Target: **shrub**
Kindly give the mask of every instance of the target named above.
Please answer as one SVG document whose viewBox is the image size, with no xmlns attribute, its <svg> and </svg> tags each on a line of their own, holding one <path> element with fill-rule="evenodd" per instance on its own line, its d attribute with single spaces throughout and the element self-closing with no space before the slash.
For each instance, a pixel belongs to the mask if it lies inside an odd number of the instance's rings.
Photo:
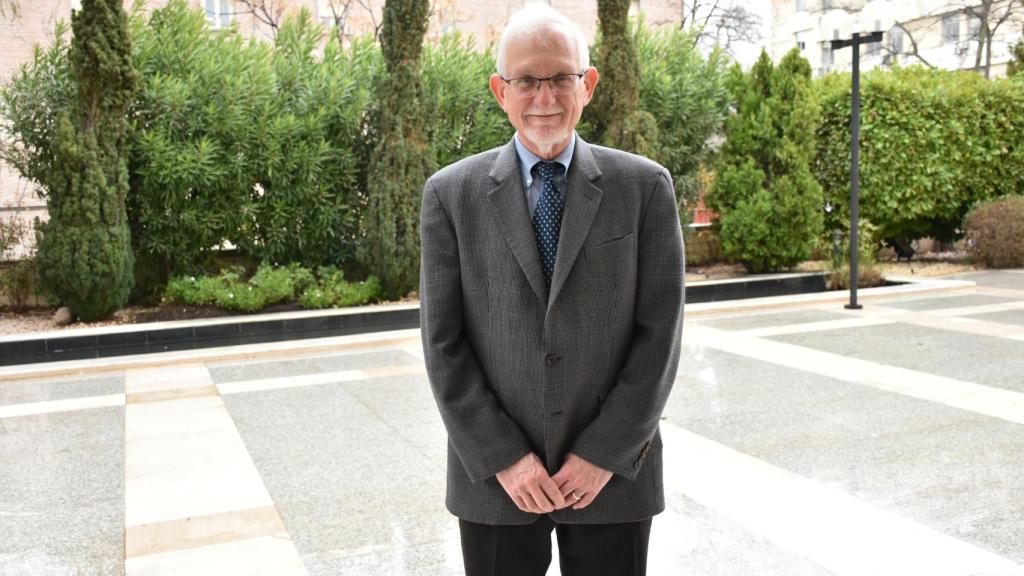
<svg viewBox="0 0 1024 576">
<path fill-rule="evenodd" d="M 240 267 L 231 267 L 224 269 L 216 276 L 184 276 L 172 278 L 168 283 L 164 296 L 165 301 L 196 306 L 216 306 L 223 309 L 247 312 L 256 312 L 275 303 L 297 301 L 303 308 L 325 308 L 335 306 L 348 306 L 364 304 L 378 300 L 383 292 L 377 277 L 370 276 L 366 281 L 354 283 L 346 282 L 342 270 L 334 266 L 320 267 L 315 274 L 310 269 L 293 264 L 286 267 L 274 267 L 264 262 L 247 281 L 243 279 L 244 269 Z"/>
<path fill-rule="evenodd" d="M 369 303 L 379 300 L 383 292 L 380 281 L 374 276 L 369 276 L 366 281 L 355 283 L 346 282 L 342 271 L 334 267 L 323 267 L 318 270 L 319 282 L 308 287 L 299 298 L 299 303 L 305 308 L 319 309 L 335 306 L 351 306 Z"/>
<path fill-rule="evenodd" d="M 976 261 L 990 268 L 1011 268 L 1024 266 L 1024 196 L 1014 196 L 995 201 L 981 203 L 966 216 L 965 225 L 970 253 Z"/>
<path fill-rule="evenodd" d="M 490 92 L 487 81 L 495 66 L 493 50 L 488 49 L 480 53 L 474 48 L 472 38 L 464 37 L 457 33 L 443 35 L 438 43 L 424 45 L 421 60 L 421 70 L 424 96 L 423 103 L 429 137 L 436 154 L 436 166 L 442 167 L 470 155 L 503 145 L 513 137 L 514 129 Z"/>
<path fill-rule="evenodd" d="M 7 299 L 11 308 L 17 312 L 23 311 L 26 307 L 29 299 L 33 293 L 37 275 L 36 261 L 32 258 L 28 258 L 19 261 L 10 266 L 0 270 L 0 291 Z"/>
<path fill-rule="evenodd" d="M 914 239 L 928 236 L 945 241 L 954 239 L 967 211 L 978 202 L 1010 194 L 1024 194 L 1024 110 L 1024 84 L 1004 79 L 988 80 L 973 72 L 956 72 L 911 67 L 869 71 L 863 75 L 861 87 L 860 215 L 878 227 L 878 238 Z M 826 227 L 849 230 L 850 154 L 849 140 L 850 82 L 849 74 L 830 74 L 816 82 L 822 108 L 822 121 L 817 132 L 817 150 L 814 172 L 832 209 Z"/>
<path fill-rule="evenodd" d="M 695 231 L 689 227 L 684 227 L 683 231 L 686 248 L 685 253 L 687 266 L 700 266 L 722 262 L 724 260 L 720 237 L 711 229 L 707 228 Z"/>
<path fill-rule="evenodd" d="M 810 86 L 810 66 L 795 48 L 775 67 L 764 51 L 747 76 L 734 71 L 733 87 L 738 105 L 737 113 L 727 121 L 725 144 L 718 159 L 718 171 L 712 187 L 704 199 L 708 206 L 720 214 L 720 232 L 725 256 L 741 263 L 752 272 L 763 272 L 793 267 L 809 255 L 821 228 L 821 189 L 810 172 L 810 162 L 813 156 L 813 140 L 807 137 L 814 132 L 818 119 L 818 107 Z"/>
<path fill-rule="evenodd" d="M 69 53 L 72 74 L 78 89 L 77 99 L 51 119 L 59 126 L 51 150 L 56 153 L 51 172 L 38 176 L 48 202 L 49 220 L 36 226 L 40 278 L 45 286 L 70 308 L 73 316 L 88 321 L 105 318 L 126 303 L 133 284 L 133 258 L 125 205 L 128 189 L 128 110 L 137 87 L 138 76 L 131 63 L 131 49 L 126 18 L 119 0 L 84 0 L 82 9 L 72 13 L 73 38 Z"/>
<path fill-rule="evenodd" d="M 140 12 L 133 20 L 137 39 L 136 62 L 143 75 L 144 88 L 135 105 L 135 157 L 130 212 L 137 249 L 164 262 L 172 274 L 194 270 L 227 240 L 254 258 L 311 265 L 352 262 L 358 237 L 359 194 L 365 185 L 364 121 L 380 65 L 379 50 L 364 38 L 344 50 L 333 36 L 323 48 L 322 57 L 314 58 L 321 31 L 306 10 L 284 20 L 273 47 L 261 41 L 246 41 L 233 30 L 209 31 L 201 14 L 181 0 L 174 0 L 145 20 Z"/>
</svg>

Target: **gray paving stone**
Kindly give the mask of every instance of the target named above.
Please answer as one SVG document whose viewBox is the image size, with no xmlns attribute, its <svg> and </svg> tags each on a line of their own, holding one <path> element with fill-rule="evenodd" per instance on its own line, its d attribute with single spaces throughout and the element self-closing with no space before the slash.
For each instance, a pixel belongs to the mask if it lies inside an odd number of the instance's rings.
<svg viewBox="0 0 1024 576">
<path fill-rule="evenodd" d="M 0 419 L 0 572 L 5 575 L 51 575 L 81 574 L 115 576 L 124 574 L 124 408 L 99 409 Z"/>
<path fill-rule="evenodd" d="M 888 325 L 860 327 L 830 331 L 826 334 L 802 333 L 773 336 L 769 339 L 824 351 L 976 383 L 1020 392 L 1024 391 L 1024 342 L 1002 338 L 897 323 Z"/>
<path fill-rule="evenodd" d="M 953 278 L 968 280 L 974 282 L 980 286 L 1015 289 L 1020 290 L 1024 290 L 1024 270 L 998 270 L 984 271 L 960 274 L 952 277 Z"/>
<path fill-rule="evenodd" d="M 1004 311 L 965 316 L 965 318 L 971 318 L 991 322 L 1024 326 L 1024 310 L 1013 310 L 1009 311 Z"/>
<path fill-rule="evenodd" d="M 418 358 L 402 350 L 383 350 L 372 352 L 363 352 L 313 356 L 284 360 L 262 361 L 254 362 L 248 361 L 217 364 L 211 363 L 208 368 L 215 383 L 221 383 L 289 376 L 314 374 L 326 372 L 414 364 L 420 362 Z"/>
<path fill-rule="evenodd" d="M 724 330 L 743 330 L 773 327 L 788 325 L 846 319 L 851 316 L 836 312 L 832 312 L 824 310 L 801 310 L 796 311 L 749 315 L 749 314 L 717 318 L 702 318 L 697 321 L 701 324 Z"/>
<path fill-rule="evenodd" d="M 113 374 L 67 377 L 52 379 L 35 379 L 0 382 L 0 406 L 15 404 L 88 397 L 124 393 L 124 378 L 122 373 Z"/>
<path fill-rule="evenodd" d="M 962 295 L 905 299 L 885 301 L 878 301 L 877 305 L 912 311 L 925 311 L 1004 303 L 1013 302 L 1013 299 L 983 294 L 968 294 Z"/>
<path fill-rule="evenodd" d="M 1015 472 L 1024 466 L 1024 426 L 989 418 L 961 410 L 716 351 L 703 351 L 686 359 L 664 415 L 670 422 L 784 469 L 829 485 L 840 486 L 853 496 L 1015 560 L 1024 561 L 1020 521 L 1024 516 L 1024 478 Z"/>
</svg>

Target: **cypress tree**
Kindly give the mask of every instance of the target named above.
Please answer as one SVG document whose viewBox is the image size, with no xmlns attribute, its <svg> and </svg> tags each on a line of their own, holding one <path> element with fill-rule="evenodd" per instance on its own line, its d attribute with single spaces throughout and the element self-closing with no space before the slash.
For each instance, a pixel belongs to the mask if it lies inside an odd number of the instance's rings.
<svg viewBox="0 0 1024 576">
<path fill-rule="evenodd" d="M 739 74 L 736 67 L 730 75 L 730 84 L 738 111 L 726 123 L 726 142 L 718 158 L 716 182 L 705 199 L 709 207 L 720 213 L 722 246 L 726 256 L 740 262 L 753 273 L 790 268 L 807 258 L 822 227 L 823 192 L 810 171 L 815 148 L 814 135 L 820 115 L 818 105 L 810 86 L 810 66 L 797 49 L 792 49 L 775 68 L 765 51 L 746 77 Z"/>
<path fill-rule="evenodd" d="M 126 16 L 119 0 L 83 0 L 82 8 L 72 14 L 71 70 L 77 86 L 77 98 L 68 111 L 61 112 L 57 119 L 58 129 L 52 170 L 40 182 L 47 196 L 49 221 L 37 224 L 37 240 L 40 275 L 45 287 L 56 295 L 81 320 L 90 321 L 105 318 L 126 303 L 133 281 L 133 261 L 125 204 L 128 191 L 128 127 L 127 112 L 138 83 L 131 61 L 131 50 Z"/>
<path fill-rule="evenodd" d="M 378 102 L 380 106 L 376 124 L 377 136 L 371 156 L 367 188 L 368 200 L 364 222 L 366 241 L 359 251 L 359 258 L 369 270 L 381 278 L 386 292 L 391 296 L 402 296 L 417 288 L 420 258 L 418 222 L 421 188 L 433 170 L 434 155 L 427 137 L 423 89 L 419 73 L 419 63 L 429 12 L 429 0 L 389 0 L 384 5 L 381 42 L 387 73 L 379 86 Z"/>
<path fill-rule="evenodd" d="M 630 0 L 598 0 L 600 42 L 597 48 L 602 77 L 601 86 L 595 93 L 592 112 L 589 116 L 600 142 L 604 145 L 650 157 L 656 156 L 657 124 L 653 115 L 639 108 L 640 96 L 640 68 L 635 40 L 629 31 L 628 13 Z"/>
</svg>

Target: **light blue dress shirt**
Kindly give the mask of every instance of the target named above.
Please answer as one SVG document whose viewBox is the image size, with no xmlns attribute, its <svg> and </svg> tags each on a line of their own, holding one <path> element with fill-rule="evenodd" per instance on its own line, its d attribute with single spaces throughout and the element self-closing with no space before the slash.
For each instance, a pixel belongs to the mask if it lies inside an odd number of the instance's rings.
<svg viewBox="0 0 1024 576">
<path fill-rule="evenodd" d="M 514 142 L 517 151 L 530 214 L 532 219 L 544 185 L 539 178 L 534 178 L 532 171 L 533 167 L 542 159 L 531 152 L 521 143 L 516 132 Z M 571 161 L 577 136 L 574 131 L 573 137 L 563 151 L 553 160 L 563 165 L 565 170 L 562 174 L 555 178 L 555 185 L 558 190 L 565 206 L 565 180 Z"/>
</svg>

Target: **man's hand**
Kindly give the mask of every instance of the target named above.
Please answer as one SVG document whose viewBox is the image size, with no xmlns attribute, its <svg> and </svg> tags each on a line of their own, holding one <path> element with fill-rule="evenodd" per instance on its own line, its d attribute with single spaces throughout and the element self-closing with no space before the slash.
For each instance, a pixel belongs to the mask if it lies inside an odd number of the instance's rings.
<svg viewBox="0 0 1024 576">
<path fill-rule="evenodd" d="M 612 477 L 612 472 L 603 469 L 585 460 L 570 452 L 566 457 L 562 467 L 551 479 L 557 484 L 563 498 L 575 510 L 580 510 L 590 505 Z"/>
<path fill-rule="evenodd" d="M 548 474 L 543 464 L 537 455 L 531 452 L 512 465 L 495 475 L 499 482 L 521 511 L 537 514 L 548 513 L 566 506 L 566 501 L 556 484 Z"/>
</svg>

